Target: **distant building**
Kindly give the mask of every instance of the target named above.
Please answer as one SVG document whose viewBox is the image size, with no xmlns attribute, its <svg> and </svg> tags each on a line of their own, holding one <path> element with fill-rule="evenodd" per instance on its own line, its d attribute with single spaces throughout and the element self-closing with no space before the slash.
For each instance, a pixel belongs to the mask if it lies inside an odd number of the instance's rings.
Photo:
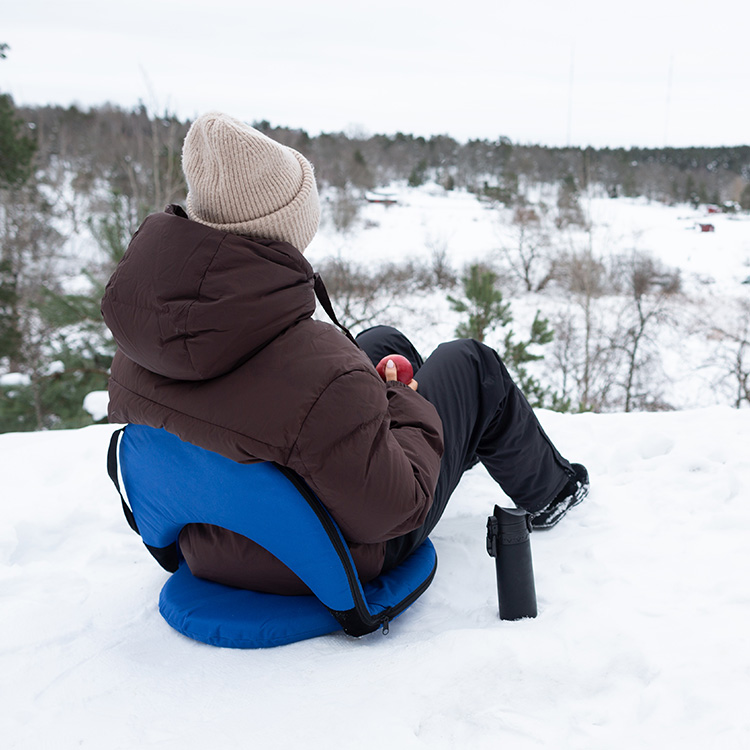
<svg viewBox="0 0 750 750">
<path fill-rule="evenodd" d="M 398 199 L 396 194 L 388 191 L 369 191 L 364 195 L 367 202 L 387 205 L 393 205 L 398 203 Z"/>
</svg>

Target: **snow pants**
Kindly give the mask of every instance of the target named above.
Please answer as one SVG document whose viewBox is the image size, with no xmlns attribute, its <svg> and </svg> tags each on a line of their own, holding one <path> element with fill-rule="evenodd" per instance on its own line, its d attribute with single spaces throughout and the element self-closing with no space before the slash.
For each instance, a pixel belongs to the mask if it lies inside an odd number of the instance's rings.
<svg viewBox="0 0 750 750">
<path fill-rule="evenodd" d="M 413 367 L 419 393 L 436 407 L 443 424 L 445 448 L 433 504 L 423 525 L 416 530 L 388 542 L 384 570 L 391 569 L 402 561 L 428 537 L 441 517 L 464 472 L 480 460 L 493 478 L 517 506 L 531 512 L 539 511 L 555 498 L 573 473 L 569 462 L 561 456 L 541 427 L 530 405 L 513 381 L 497 353 L 491 348 L 472 339 L 465 339 L 442 343 L 425 361 L 402 332 L 390 326 L 377 326 L 360 333 L 355 340 L 375 365 L 388 354 L 399 354 L 407 358 Z"/>
</svg>

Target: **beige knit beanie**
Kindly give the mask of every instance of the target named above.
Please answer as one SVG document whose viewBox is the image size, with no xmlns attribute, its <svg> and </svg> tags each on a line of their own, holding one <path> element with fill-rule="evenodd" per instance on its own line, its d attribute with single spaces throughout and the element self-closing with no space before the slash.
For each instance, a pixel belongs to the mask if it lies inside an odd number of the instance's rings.
<svg viewBox="0 0 750 750">
<path fill-rule="evenodd" d="M 298 152 L 275 141 L 249 126 L 225 114 L 213 112 L 200 116 L 190 127 L 184 142 L 182 156 L 183 169 L 188 183 L 187 212 L 190 219 L 217 229 L 240 235 L 286 241 L 303 252 L 317 232 L 320 215 L 319 199 L 311 164 Z"/>
</svg>

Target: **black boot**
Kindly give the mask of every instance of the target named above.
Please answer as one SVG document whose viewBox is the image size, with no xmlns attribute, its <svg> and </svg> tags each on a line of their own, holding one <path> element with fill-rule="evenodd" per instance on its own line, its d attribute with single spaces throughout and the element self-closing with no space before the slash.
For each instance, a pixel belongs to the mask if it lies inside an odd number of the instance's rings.
<svg viewBox="0 0 750 750">
<path fill-rule="evenodd" d="M 589 490 L 589 479 L 587 470 L 582 464 L 571 464 L 575 473 L 554 500 L 544 508 L 531 516 L 531 525 L 534 530 L 551 528 L 557 524 L 569 509 L 577 505 L 585 499 Z"/>
</svg>

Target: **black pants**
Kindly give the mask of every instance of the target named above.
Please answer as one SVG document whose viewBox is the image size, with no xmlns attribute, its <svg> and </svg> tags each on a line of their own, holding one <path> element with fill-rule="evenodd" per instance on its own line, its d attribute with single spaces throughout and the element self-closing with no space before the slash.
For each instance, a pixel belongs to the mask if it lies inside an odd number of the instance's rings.
<svg viewBox="0 0 750 750">
<path fill-rule="evenodd" d="M 503 490 L 518 507 L 533 512 L 545 507 L 563 487 L 573 472 L 568 461 L 561 456 L 542 429 L 531 407 L 510 376 L 497 353 L 491 348 L 472 339 L 463 339 L 442 344 L 425 360 L 401 332 L 389 326 L 377 326 L 360 333 L 356 341 L 374 364 L 388 354 L 402 354 L 413 366 L 419 393 L 436 407 L 443 424 L 445 448 L 433 504 L 423 525 L 414 531 L 388 542 L 384 570 L 392 568 L 404 559 L 426 539 L 441 517 L 464 472 L 480 461 Z"/>
</svg>

